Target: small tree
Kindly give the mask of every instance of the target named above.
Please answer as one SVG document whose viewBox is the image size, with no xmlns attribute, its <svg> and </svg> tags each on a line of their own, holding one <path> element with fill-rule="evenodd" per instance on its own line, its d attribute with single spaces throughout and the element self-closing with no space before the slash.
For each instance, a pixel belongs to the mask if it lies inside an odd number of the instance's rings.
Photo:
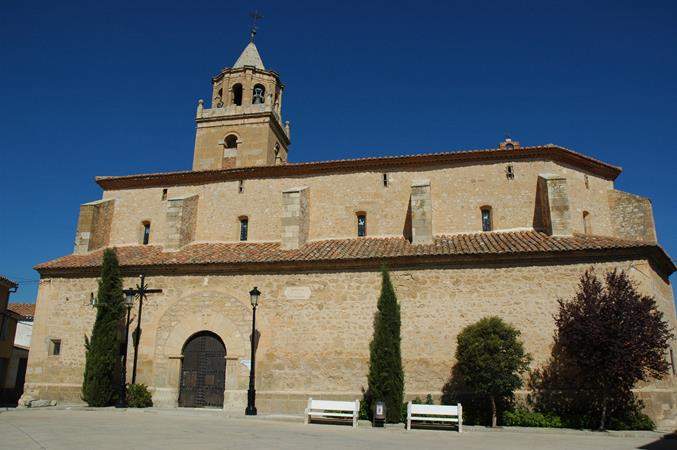
<svg viewBox="0 0 677 450">
<path fill-rule="evenodd" d="M 668 372 L 669 365 L 665 355 L 673 336 L 668 325 L 653 298 L 639 294 L 625 272 L 616 270 L 606 273 L 604 287 L 591 269 L 581 276 L 578 291 L 570 301 L 559 300 L 559 313 L 555 316 L 556 326 L 555 343 L 550 364 L 542 372 L 545 378 L 556 378 L 563 373 L 573 374 L 568 378 L 575 381 L 579 396 L 585 397 L 585 401 L 571 402 L 588 407 L 587 415 L 598 418 L 598 429 L 604 429 L 610 416 L 622 415 L 629 405 L 636 404 L 632 389 L 638 382 L 661 377 Z M 553 390 L 562 392 L 562 386 L 544 386 Z"/>
<path fill-rule="evenodd" d="M 122 283 L 116 253 L 108 248 L 104 253 L 96 304 L 97 312 L 90 340 L 86 340 L 86 360 L 82 391 L 83 399 L 91 406 L 107 406 L 112 404 L 117 394 L 116 385 L 119 353 L 120 349 L 119 326 L 124 314 Z"/>
<path fill-rule="evenodd" d="M 521 376 L 528 368 L 531 358 L 524 350 L 522 342 L 518 339 L 520 332 L 496 316 L 484 318 L 477 322 L 464 328 L 458 336 L 458 345 L 456 353 L 457 363 L 452 375 L 459 378 L 455 384 L 463 386 L 475 395 L 484 396 L 489 399 L 491 407 L 491 423 L 494 428 L 497 424 L 497 403 L 504 404 L 513 397 L 514 391 L 524 385 Z"/>
<path fill-rule="evenodd" d="M 401 358 L 400 315 L 400 308 L 387 270 L 384 266 L 382 270 L 382 286 L 374 321 L 374 330 L 373 339 L 370 345 L 370 364 L 368 378 L 368 389 L 366 397 L 368 401 L 381 400 L 385 402 L 386 408 L 387 422 L 396 423 L 401 420 L 401 409 L 403 401 L 404 377 Z"/>
</svg>

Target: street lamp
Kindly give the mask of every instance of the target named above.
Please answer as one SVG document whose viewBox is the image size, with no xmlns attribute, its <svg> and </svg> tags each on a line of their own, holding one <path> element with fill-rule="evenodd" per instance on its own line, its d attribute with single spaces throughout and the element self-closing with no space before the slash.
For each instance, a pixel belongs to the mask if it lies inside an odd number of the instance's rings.
<svg viewBox="0 0 677 450">
<path fill-rule="evenodd" d="M 250 296 L 250 300 L 253 310 L 251 341 L 250 371 L 248 395 L 248 403 L 245 411 L 245 415 L 257 415 L 257 412 L 255 404 L 255 337 L 256 329 L 255 325 L 256 319 L 256 310 L 261 292 L 255 287 L 249 292 Z"/>
<path fill-rule="evenodd" d="M 120 377 L 118 403 L 117 401 L 116 407 L 121 408 L 127 407 L 126 394 L 126 374 L 127 354 L 129 333 L 130 317 L 131 309 L 133 305 L 135 295 L 132 290 L 123 291 L 125 295 L 124 305 L 127 309 L 127 312 L 125 324 L 125 336 L 123 346 L 122 360 L 120 372 L 121 372 Z"/>
</svg>

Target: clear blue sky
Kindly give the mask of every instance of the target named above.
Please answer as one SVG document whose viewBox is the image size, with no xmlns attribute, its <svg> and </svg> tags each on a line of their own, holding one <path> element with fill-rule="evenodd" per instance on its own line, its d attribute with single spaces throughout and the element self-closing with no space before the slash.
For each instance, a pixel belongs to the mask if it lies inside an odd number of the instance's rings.
<svg viewBox="0 0 677 450">
<path fill-rule="evenodd" d="M 256 42 L 267 67 L 279 71 L 285 84 L 284 117 L 292 122 L 291 161 L 495 147 L 507 130 L 524 145 L 556 143 L 625 168 L 615 186 L 652 199 L 660 242 L 672 256 L 677 255 L 675 192 L 677 132 L 677 1 L 450 2 L 249 1 L 75 2 L 3 0 L 0 4 L 0 186 L 2 210 L 0 224 L 0 273 L 22 282 L 14 301 L 34 301 L 38 276 L 32 265 L 72 252 L 79 204 L 100 198 L 101 192 L 92 177 L 190 169 L 194 138 L 194 114 L 198 98 L 209 98 L 211 76 L 233 63 L 248 41 L 249 11 L 256 8 L 264 12 Z"/>
</svg>

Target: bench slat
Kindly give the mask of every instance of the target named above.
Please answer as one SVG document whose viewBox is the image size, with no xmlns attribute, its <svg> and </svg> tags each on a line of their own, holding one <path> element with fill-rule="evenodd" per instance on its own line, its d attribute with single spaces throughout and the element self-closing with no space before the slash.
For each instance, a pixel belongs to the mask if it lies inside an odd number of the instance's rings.
<svg viewBox="0 0 677 450">
<path fill-rule="evenodd" d="M 339 401 L 317 400 L 312 400 L 310 404 L 310 409 L 338 410 L 339 411 L 354 411 L 355 407 L 355 402 Z"/>
<path fill-rule="evenodd" d="M 310 411 L 308 414 L 311 416 L 321 416 L 342 417 L 350 417 L 350 418 L 354 417 L 354 414 L 340 413 L 324 412 L 314 411 Z"/>
<path fill-rule="evenodd" d="M 412 421 L 420 421 L 441 422 L 458 422 L 458 419 L 456 418 L 433 417 L 417 417 L 413 416 L 409 419 Z"/>
<path fill-rule="evenodd" d="M 427 414 L 450 415 L 458 415 L 458 407 L 453 405 L 433 405 L 411 404 L 411 414 Z"/>
</svg>

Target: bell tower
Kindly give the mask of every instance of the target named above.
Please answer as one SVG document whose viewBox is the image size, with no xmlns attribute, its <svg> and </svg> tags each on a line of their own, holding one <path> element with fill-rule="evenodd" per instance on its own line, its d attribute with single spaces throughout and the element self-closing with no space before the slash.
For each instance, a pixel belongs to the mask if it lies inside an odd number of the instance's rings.
<svg viewBox="0 0 677 450">
<path fill-rule="evenodd" d="M 196 118 L 196 134 L 193 165 L 193 170 L 209 170 L 253 166 L 278 165 L 286 163 L 290 138 L 289 122 L 283 122 L 281 114 L 282 96 L 284 86 L 276 72 L 266 69 L 254 41 L 256 27 L 252 28 L 250 41 L 232 67 L 223 69 L 219 74 L 212 78 L 212 95 L 210 108 L 206 107 L 202 98 L 198 103 Z"/>
</svg>

